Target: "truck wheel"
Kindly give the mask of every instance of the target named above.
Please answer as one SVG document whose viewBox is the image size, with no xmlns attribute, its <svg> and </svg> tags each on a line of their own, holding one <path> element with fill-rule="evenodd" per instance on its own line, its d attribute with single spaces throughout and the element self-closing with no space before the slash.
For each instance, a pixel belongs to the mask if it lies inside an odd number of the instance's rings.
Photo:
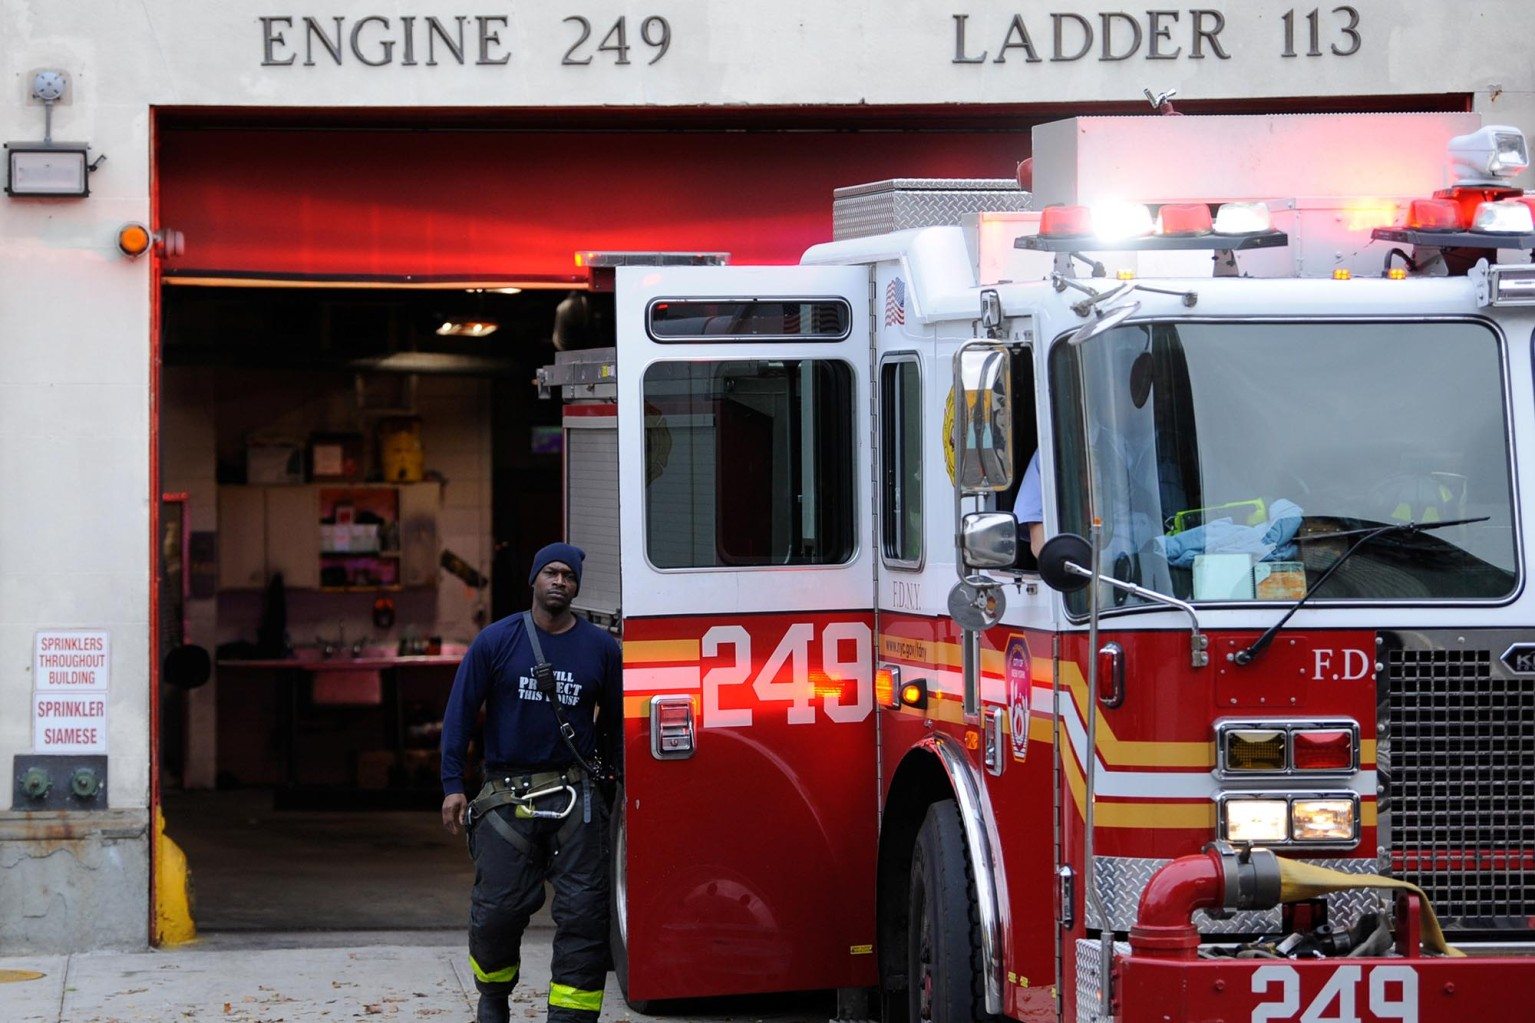
<svg viewBox="0 0 1535 1023">
<path fill-rule="evenodd" d="M 951 799 L 931 804 L 914 846 L 909 892 L 908 941 L 908 1002 L 910 1023 L 964 1023 L 985 1020 L 980 935 L 971 868 L 957 804 Z"/>
<path fill-rule="evenodd" d="M 647 1000 L 636 1000 L 629 997 L 627 939 L 627 834 L 625 809 L 626 803 L 624 792 L 620 789 L 611 814 L 612 838 L 610 885 L 610 951 L 617 982 L 626 1003 L 631 1010 L 642 1015 L 651 1015 L 654 1003 Z"/>
</svg>

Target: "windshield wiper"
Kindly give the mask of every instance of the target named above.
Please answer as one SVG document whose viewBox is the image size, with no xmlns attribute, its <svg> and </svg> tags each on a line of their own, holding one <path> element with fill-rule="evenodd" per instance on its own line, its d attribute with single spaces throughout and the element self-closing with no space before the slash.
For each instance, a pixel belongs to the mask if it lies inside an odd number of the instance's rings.
<svg viewBox="0 0 1535 1023">
<path fill-rule="evenodd" d="M 1286 623 L 1330 578 L 1353 554 L 1366 544 L 1382 536 L 1398 533 L 1409 535 L 1454 526 L 1487 521 L 1491 516 L 1478 517 L 1427 523 L 1396 523 L 1310 536 L 1296 535 L 1293 540 L 1302 541 L 1359 537 L 1289 609 L 1282 617 L 1251 644 L 1234 655 L 1236 665 L 1248 665 L 1263 652 Z"/>
</svg>

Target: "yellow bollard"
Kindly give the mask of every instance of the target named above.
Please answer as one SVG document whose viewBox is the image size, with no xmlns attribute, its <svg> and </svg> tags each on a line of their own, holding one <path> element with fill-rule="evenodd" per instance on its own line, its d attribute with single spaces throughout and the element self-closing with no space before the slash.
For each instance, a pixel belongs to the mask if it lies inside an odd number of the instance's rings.
<svg viewBox="0 0 1535 1023">
<path fill-rule="evenodd" d="M 156 807 L 154 858 L 156 903 L 155 910 L 155 944 L 163 947 L 185 944 L 195 940 L 197 936 L 192 910 L 191 878 L 185 854 L 176 843 L 165 834 L 165 823 L 163 812 Z"/>
</svg>

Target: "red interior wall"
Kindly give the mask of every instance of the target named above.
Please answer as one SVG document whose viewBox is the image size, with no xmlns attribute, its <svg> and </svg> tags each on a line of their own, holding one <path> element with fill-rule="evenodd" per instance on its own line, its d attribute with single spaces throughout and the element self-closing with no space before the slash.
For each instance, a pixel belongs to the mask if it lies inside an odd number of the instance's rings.
<svg viewBox="0 0 1535 1023">
<path fill-rule="evenodd" d="M 832 188 L 892 177 L 1010 177 L 1028 147 L 1027 132 L 806 131 L 802 132 L 646 131 L 423 131 L 215 130 L 184 128 L 165 131 L 159 156 L 160 225 L 185 232 L 186 254 L 166 264 L 173 275 L 199 271 L 263 274 L 459 277 L 482 279 L 571 278 L 575 250 L 726 251 L 734 263 L 794 263 L 810 244 L 830 239 Z"/>
</svg>

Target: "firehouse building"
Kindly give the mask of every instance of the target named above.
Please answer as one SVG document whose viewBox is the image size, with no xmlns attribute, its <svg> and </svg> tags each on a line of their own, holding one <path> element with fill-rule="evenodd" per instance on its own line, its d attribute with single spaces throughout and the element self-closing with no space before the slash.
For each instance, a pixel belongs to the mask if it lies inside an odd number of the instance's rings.
<svg viewBox="0 0 1535 1023">
<path fill-rule="evenodd" d="M 1184 113 L 1441 112 L 1535 130 L 1535 89 L 1521 3 L 1362 0 L 1318 7 L 1210 0 L 1199 6 L 1131 9 L 1062 0 L 1050 4 L 881 2 L 460 4 L 246 3 L 212 0 L 93 4 L 0 0 L 0 136 L 7 158 L 0 220 L 0 756 L 11 790 L 0 806 L 0 953 L 137 947 L 186 936 L 186 842 L 217 798 L 267 800 L 285 811 L 434 808 L 436 725 L 457 658 L 484 623 L 523 607 L 526 557 L 559 530 L 559 409 L 536 403 L 529 381 L 553 350 L 601 337 L 610 308 L 595 300 L 585 252 L 726 254 L 731 263 L 791 264 L 830 233 L 833 188 L 895 178 L 1012 179 L 1035 124 L 1083 113 L 1149 114 L 1163 93 Z M 195 917 L 221 913 L 218 887 L 200 882 Z M 294 664 L 350 662 L 294 682 Z"/>
</svg>

